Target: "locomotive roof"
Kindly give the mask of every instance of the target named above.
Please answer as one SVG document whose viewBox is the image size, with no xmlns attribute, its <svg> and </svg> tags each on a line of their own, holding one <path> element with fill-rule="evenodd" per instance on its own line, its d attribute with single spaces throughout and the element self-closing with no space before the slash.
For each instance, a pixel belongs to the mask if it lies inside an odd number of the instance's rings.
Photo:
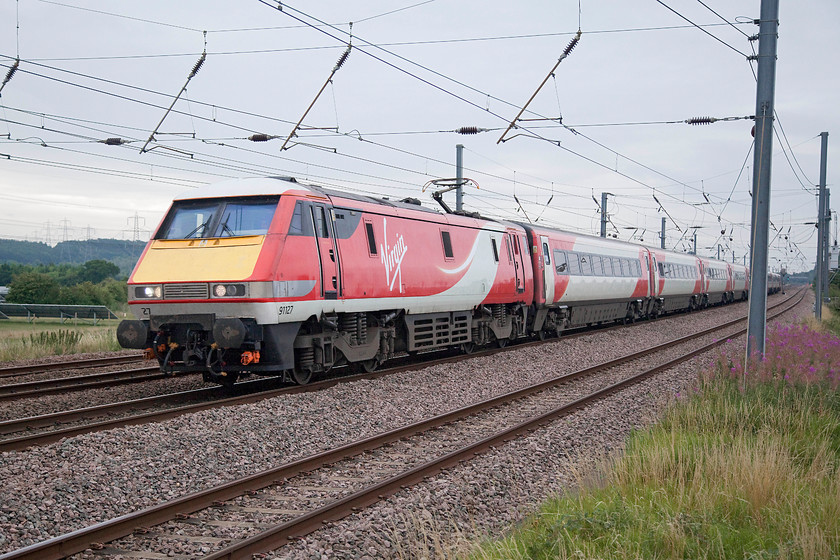
<svg viewBox="0 0 840 560">
<path fill-rule="evenodd" d="M 354 193 L 307 183 L 301 183 L 292 177 L 278 177 L 247 178 L 233 179 L 201 186 L 197 189 L 182 193 L 174 198 L 177 200 L 189 200 L 207 198 L 225 198 L 233 196 L 271 196 L 282 195 L 290 191 L 307 191 L 320 194 L 331 199 L 343 199 L 388 207 L 429 213 L 440 216 L 445 215 L 458 215 L 475 218 L 491 222 L 499 221 L 476 214 L 464 213 L 444 214 L 436 208 L 423 206 L 420 200 L 415 198 L 407 198 L 399 200 Z"/>
<path fill-rule="evenodd" d="M 439 214 L 435 209 L 422 206 L 419 200 L 410 198 L 399 200 L 393 200 L 343 191 L 306 183 L 301 183 L 292 177 L 266 177 L 262 178 L 248 178 L 234 179 L 201 186 L 196 189 L 179 194 L 174 200 L 187 200 L 203 198 L 222 198 L 236 196 L 282 195 L 290 191 L 308 191 L 321 194 L 331 198 L 340 198 L 392 207 L 423 211 Z"/>
</svg>

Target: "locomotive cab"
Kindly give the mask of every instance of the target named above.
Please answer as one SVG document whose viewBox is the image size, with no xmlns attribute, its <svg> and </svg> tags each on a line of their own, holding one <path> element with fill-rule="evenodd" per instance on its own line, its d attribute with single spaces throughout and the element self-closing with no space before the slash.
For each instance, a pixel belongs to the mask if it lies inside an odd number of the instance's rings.
<svg viewBox="0 0 840 560">
<path fill-rule="evenodd" d="M 116 335 L 121 346 L 145 350 L 148 357 L 157 359 L 163 372 L 202 372 L 207 381 L 231 384 L 241 375 L 255 371 L 269 373 L 280 372 L 289 367 L 289 357 L 292 353 L 289 332 L 297 332 L 299 324 L 277 324 L 274 306 L 266 305 L 279 288 L 269 271 L 274 263 L 272 257 L 281 251 L 294 199 L 284 205 L 285 194 L 263 181 L 260 185 L 274 188 L 256 188 L 236 183 L 205 188 L 204 196 L 176 199 L 138 261 L 128 283 L 128 302 L 137 319 L 121 321 Z"/>
</svg>

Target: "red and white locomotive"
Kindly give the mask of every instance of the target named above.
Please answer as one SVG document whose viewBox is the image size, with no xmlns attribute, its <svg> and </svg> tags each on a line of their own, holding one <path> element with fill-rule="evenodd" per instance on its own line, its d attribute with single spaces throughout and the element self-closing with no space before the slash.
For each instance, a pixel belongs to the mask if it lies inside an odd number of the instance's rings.
<svg viewBox="0 0 840 560">
<path fill-rule="evenodd" d="M 122 347 L 144 349 L 158 360 L 164 372 L 201 371 L 207 380 L 229 385 L 245 374 L 286 375 L 300 384 L 337 365 L 358 364 L 369 370 L 397 354 L 460 346 L 465 352 L 492 343 L 502 346 L 518 337 L 556 335 L 566 329 L 606 321 L 639 319 L 747 297 L 746 268 L 717 261 L 538 226 L 485 219 L 470 213 L 441 213 L 422 207 L 415 198 L 396 201 L 335 191 L 285 178 L 229 180 L 175 199 L 129 278 L 129 304 L 137 319 L 120 323 L 117 336 Z"/>
</svg>

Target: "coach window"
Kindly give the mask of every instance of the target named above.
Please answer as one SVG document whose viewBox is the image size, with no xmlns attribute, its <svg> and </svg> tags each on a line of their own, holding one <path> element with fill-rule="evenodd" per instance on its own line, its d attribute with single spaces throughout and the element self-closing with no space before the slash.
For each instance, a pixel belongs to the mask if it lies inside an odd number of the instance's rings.
<svg viewBox="0 0 840 560">
<path fill-rule="evenodd" d="M 637 259 L 635 259 L 631 261 L 633 271 L 633 275 L 637 278 L 642 276 L 641 262 Z"/>
<path fill-rule="evenodd" d="M 368 244 L 369 253 L 372 257 L 377 255 L 377 248 L 376 244 L 375 235 L 372 223 L 366 221 L 365 224 L 366 235 Z"/>
<path fill-rule="evenodd" d="M 632 276 L 631 266 L 629 259 L 623 258 L 621 260 L 620 258 L 621 264 L 622 276 L 628 277 Z"/>
<path fill-rule="evenodd" d="M 447 231 L 441 231 L 441 235 L 443 246 L 445 258 L 449 259 L 454 258 L 453 248 L 451 242 L 450 233 Z"/>
<path fill-rule="evenodd" d="M 581 273 L 586 276 L 591 276 L 592 274 L 591 259 L 591 255 L 585 254 L 580 254 L 581 269 Z"/>
<path fill-rule="evenodd" d="M 508 235 L 503 236 L 505 248 L 508 258 L 509 262 L 513 262 L 513 259 L 511 247 L 511 242 Z"/>
<path fill-rule="evenodd" d="M 604 276 L 604 273 L 602 257 L 598 255 L 593 255 L 592 260 L 593 274 L 596 276 Z"/>
<path fill-rule="evenodd" d="M 580 255 L 574 252 L 568 252 L 568 266 L 570 275 L 580 275 L 581 273 Z"/>
<path fill-rule="evenodd" d="M 548 266 L 551 264 L 550 250 L 548 244 L 544 242 L 542 246 L 543 246 L 543 253 L 545 265 Z"/>
<path fill-rule="evenodd" d="M 495 238 L 491 237 L 491 242 L 494 259 L 494 261 L 498 263 L 499 262 L 499 258 L 497 245 L 496 240 Z"/>
<path fill-rule="evenodd" d="M 554 255 L 555 267 L 557 274 L 566 275 L 569 273 L 567 259 L 565 252 L 558 250 L 554 250 Z"/>
</svg>

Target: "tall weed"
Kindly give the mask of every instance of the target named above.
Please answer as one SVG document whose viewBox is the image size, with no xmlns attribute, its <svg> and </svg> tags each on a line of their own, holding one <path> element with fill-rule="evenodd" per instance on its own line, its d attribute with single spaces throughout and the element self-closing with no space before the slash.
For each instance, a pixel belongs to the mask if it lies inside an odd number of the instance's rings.
<svg viewBox="0 0 840 560">
<path fill-rule="evenodd" d="M 96 329 L 76 330 L 70 329 L 48 330 L 28 333 L 16 336 L 9 336 L 0 340 L 0 362 L 34 359 L 50 356 L 95 352 L 105 352 L 121 350 L 116 338 L 115 328 L 100 328 Z"/>
</svg>

